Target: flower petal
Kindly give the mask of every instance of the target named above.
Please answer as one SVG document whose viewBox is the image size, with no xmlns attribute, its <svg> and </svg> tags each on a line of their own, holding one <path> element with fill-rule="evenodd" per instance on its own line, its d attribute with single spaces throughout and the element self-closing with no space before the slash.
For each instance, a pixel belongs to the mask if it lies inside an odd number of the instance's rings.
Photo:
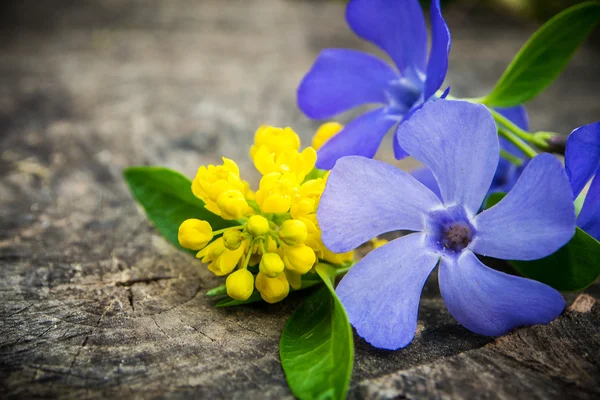
<svg viewBox="0 0 600 400">
<path fill-rule="evenodd" d="M 349 123 L 338 133 L 324 144 L 318 151 L 316 164 L 317 168 L 328 170 L 332 169 L 338 159 L 345 156 L 356 155 L 371 158 L 375 155 L 385 134 L 397 123 L 397 120 L 388 116 L 383 108 L 379 108 L 371 111 L 358 117 Z"/>
<path fill-rule="evenodd" d="M 577 197 L 597 169 L 600 163 L 600 122 L 596 122 L 576 129 L 571 133 L 567 140 L 565 156 L 565 166 L 571 185 L 574 196 Z"/>
<path fill-rule="evenodd" d="M 426 213 L 431 209 L 441 207 L 440 201 L 435 195 L 407 173 L 386 163 L 362 157 L 353 156 L 341 158 L 332 170 L 321 198 L 317 213 L 318 221 L 322 231 L 322 242 L 334 253 L 344 253 L 383 233 L 402 229 L 418 231 L 424 229 Z"/>
<path fill-rule="evenodd" d="M 425 70 L 427 43 L 427 34 L 425 22 L 421 6 L 417 0 L 392 1 L 388 0 L 350 0 L 346 10 L 346 18 L 349 25 L 356 34 L 366 40 L 370 41 L 385 51 L 395 63 L 400 71 L 407 77 L 416 77 L 416 72 L 423 74 Z"/>
<path fill-rule="evenodd" d="M 491 184 L 498 162 L 499 147 L 495 123 L 491 115 L 484 106 L 461 101 L 439 100 L 434 102 L 428 102 L 408 120 L 399 125 L 397 136 L 400 146 L 412 156 L 430 168 L 438 183 L 445 205 L 460 204 L 473 216 L 477 212 Z"/>
<path fill-rule="evenodd" d="M 482 264 L 472 252 L 466 251 L 457 259 L 443 258 L 440 263 L 439 282 L 442 297 L 450 313 L 459 323 L 475 333 L 491 336 L 502 335 L 517 327 L 525 325 L 546 324 L 553 320 L 564 310 L 565 302 L 560 293 L 548 286 L 536 281 L 506 274 L 489 268 Z"/>
<path fill-rule="evenodd" d="M 425 234 L 415 233 L 397 239 L 372 251 L 354 266 L 350 270 L 338 285 L 336 292 L 345 308 L 351 323 L 356 329 L 358 334 L 375 347 L 392 350 L 404 347 L 410 343 L 415 335 L 419 302 L 424 283 L 439 259 L 439 255 L 428 249 L 425 244 Z"/>
<path fill-rule="evenodd" d="M 559 160 L 547 153 L 538 155 L 530 161 L 513 188 L 498 204 L 476 216 L 474 222 L 476 233 L 469 247 L 476 253 L 501 259 L 524 260 L 534 260 L 550 255 L 570 240 L 575 230 L 575 213 L 568 179 Z"/>
<path fill-rule="evenodd" d="M 596 239 L 600 241 L 600 165 L 591 184 L 576 224 L 587 233 Z"/>
<path fill-rule="evenodd" d="M 450 32 L 441 12 L 440 0 L 432 0 L 431 4 L 430 15 L 432 41 L 430 53 L 427 67 L 424 94 L 424 99 L 429 99 L 441 87 L 446 75 L 448 67 L 448 61 L 451 45 L 451 37 Z"/>
<path fill-rule="evenodd" d="M 421 167 L 410 171 L 411 175 L 429 189 L 441 199 L 441 194 L 439 190 L 439 187 L 435 178 L 433 174 L 429 168 L 425 167 Z"/>
<path fill-rule="evenodd" d="M 309 71 L 302 80 L 297 92 L 298 107 L 309 117 L 315 119 L 325 119 L 360 105 L 370 103 L 387 103 L 386 91 L 388 83 L 398 79 L 398 74 L 385 62 L 369 54 L 355 50 L 341 49 L 327 49 L 322 51 Z"/>
</svg>

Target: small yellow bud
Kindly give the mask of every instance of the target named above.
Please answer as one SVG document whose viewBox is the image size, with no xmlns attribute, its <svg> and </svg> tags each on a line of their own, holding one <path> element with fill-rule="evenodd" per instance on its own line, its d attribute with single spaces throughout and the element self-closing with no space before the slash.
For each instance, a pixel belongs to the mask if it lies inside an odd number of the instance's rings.
<svg viewBox="0 0 600 400">
<path fill-rule="evenodd" d="M 223 237 L 223 242 L 225 247 L 230 250 L 234 250 L 238 249 L 243 239 L 242 234 L 239 230 L 235 229 L 231 229 L 224 232 Z"/>
<path fill-rule="evenodd" d="M 289 293 L 289 289 L 290 287 L 285 274 L 280 274 L 274 278 L 269 278 L 261 272 L 259 272 L 256 277 L 256 288 L 261 294 L 262 299 L 268 303 L 275 303 L 284 299 Z"/>
<path fill-rule="evenodd" d="M 284 269 L 284 264 L 279 254 L 275 253 L 267 253 L 262 256 L 259 267 L 260 272 L 269 277 L 273 278 L 280 274 Z"/>
<path fill-rule="evenodd" d="M 195 219 L 186 219 L 180 226 L 178 232 L 178 241 L 182 247 L 192 250 L 199 250 L 203 248 L 212 240 L 213 236 L 212 226 L 206 221 Z"/>
<path fill-rule="evenodd" d="M 244 269 L 240 269 L 232 273 L 227 277 L 226 282 L 226 286 L 227 294 L 232 298 L 238 300 L 247 300 L 251 295 L 253 291 L 254 287 L 254 276 L 248 270 Z"/>
<path fill-rule="evenodd" d="M 298 220 L 286 220 L 281 226 L 279 232 L 279 238 L 286 244 L 292 246 L 304 243 L 307 237 L 307 227 L 302 221 Z"/>
<path fill-rule="evenodd" d="M 343 129 L 343 125 L 336 122 L 329 122 L 325 123 L 319 127 L 314 136 L 312 142 L 312 146 L 316 151 L 325 144 L 329 140 L 339 132 Z"/>
<path fill-rule="evenodd" d="M 249 207 L 243 194 L 238 190 L 228 190 L 219 195 L 216 201 L 217 205 L 221 212 L 221 216 L 225 219 L 229 220 L 233 220 L 238 219 L 245 215 Z"/>
<path fill-rule="evenodd" d="M 298 290 L 302 288 L 302 279 L 301 275 L 288 269 L 285 269 L 284 272 L 286 276 L 288 282 L 291 288 Z"/>
<path fill-rule="evenodd" d="M 269 224 L 268 220 L 264 217 L 259 215 L 253 215 L 248 219 L 247 226 L 248 231 L 253 237 L 265 235 L 269 232 Z"/>
<path fill-rule="evenodd" d="M 316 262 L 316 256 L 314 250 L 303 244 L 287 247 L 283 251 L 283 258 L 286 268 L 291 270 L 300 274 L 304 274 L 308 272 Z"/>
</svg>

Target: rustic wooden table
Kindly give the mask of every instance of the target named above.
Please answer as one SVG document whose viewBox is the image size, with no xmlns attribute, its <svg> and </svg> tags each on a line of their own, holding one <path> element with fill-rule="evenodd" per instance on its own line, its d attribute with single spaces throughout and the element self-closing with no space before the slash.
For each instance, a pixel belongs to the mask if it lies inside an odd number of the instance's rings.
<svg viewBox="0 0 600 400">
<path fill-rule="evenodd" d="M 256 127 L 263 123 L 294 126 L 306 144 L 318 123 L 305 119 L 295 106 L 295 87 L 322 47 L 370 48 L 352 35 L 343 21 L 343 3 L 272 0 L 172 0 L 24 1 L 3 2 L 0 20 L 0 398 L 60 397 L 65 398 L 270 398 L 291 397 L 278 360 L 278 339 L 285 321 L 301 298 L 294 296 L 280 304 L 217 310 L 204 291 L 221 283 L 198 261 L 174 250 L 154 231 L 130 196 L 121 177 L 122 168 L 133 165 L 164 165 L 192 176 L 199 165 L 218 162 L 221 154 L 239 160 L 243 174 L 255 184 L 258 177 L 246 155 Z M 598 398 L 600 394 L 600 327 L 599 286 L 592 286 L 582 296 L 568 295 L 570 309 L 550 325 L 521 329 L 498 340 L 476 335 L 459 326 L 445 310 L 433 275 L 422 296 L 418 337 L 407 349 L 395 352 L 377 351 L 358 338 L 351 398 Z M 475 96 L 485 93 L 535 27 L 451 6 L 445 11 L 454 39 L 449 80 L 455 95 Z M 529 107 L 534 127 L 565 132 L 600 118 L 599 52 L 589 44 L 581 49 L 559 81 Z M 394 163 L 391 148 L 384 148 L 378 157 Z"/>
</svg>

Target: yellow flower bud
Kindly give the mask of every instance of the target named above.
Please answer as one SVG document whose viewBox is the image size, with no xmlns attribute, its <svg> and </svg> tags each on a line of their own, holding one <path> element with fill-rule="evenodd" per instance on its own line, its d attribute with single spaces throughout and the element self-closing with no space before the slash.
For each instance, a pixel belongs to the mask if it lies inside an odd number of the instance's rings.
<svg viewBox="0 0 600 400">
<path fill-rule="evenodd" d="M 316 262 L 316 256 L 314 250 L 303 244 L 286 247 L 283 251 L 283 259 L 286 268 L 291 270 L 300 274 L 304 274 L 308 272 Z"/>
<path fill-rule="evenodd" d="M 291 288 L 298 290 L 302 288 L 302 279 L 301 275 L 288 269 L 285 269 L 284 272 L 286 276 L 288 282 Z"/>
<path fill-rule="evenodd" d="M 249 207 L 243 194 L 238 190 L 228 190 L 219 195 L 216 202 L 218 207 L 221 211 L 221 215 L 224 219 L 231 220 L 239 219 L 247 213 Z"/>
<path fill-rule="evenodd" d="M 238 300 L 247 300 L 251 295 L 253 291 L 254 287 L 254 276 L 248 270 L 244 269 L 240 269 L 232 273 L 227 277 L 226 282 L 226 286 L 227 294 L 232 298 Z"/>
<path fill-rule="evenodd" d="M 279 154 L 284 151 L 289 150 L 297 150 L 300 146 L 300 139 L 296 133 L 290 128 L 281 128 L 269 126 L 260 126 L 255 134 L 254 140 L 254 144 L 251 146 L 250 153 L 251 158 L 255 158 L 256 153 L 261 146 L 266 145 L 270 153 Z"/>
<path fill-rule="evenodd" d="M 264 217 L 260 215 L 252 215 L 248 220 L 247 225 L 247 229 L 250 234 L 255 237 L 264 235 L 269 232 L 269 224 L 268 220 Z"/>
<path fill-rule="evenodd" d="M 205 247 L 213 238 L 213 231 L 211 225 L 206 221 L 195 219 L 186 219 L 180 226 L 178 232 L 178 241 L 182 247 L 192 250 L 199 250 Z"/>
<path fill-rule="evenodd" d="M 243 239 L 242 234 L 239 230 L 235 229 L 231 229 L 224 232 L 223 237 L 223 242 L 225 247 L 230 250 L 234 250 L 238 249 Z"/>
<path fill-rule="evenodd" d="M 281 226 L 279 232 L 279 238 L 286 244 L 292 246 L 304 243 L 307 237 L 307 227 L 302 221 L 298 220 L 286 220 Z"/>
<path fill-rule="evenodd" d="M 267 276 L 271 278 L 275 277 L 281 273 L 284 269 L 284 264 L 279 254 L 275 253 L 267 253 L 262 256 L 259 267 L 260 272 Z"/>
<path fill-rule="evenodd" d="M 341 265 L 345 263 L 354 259 L 354 250 L 344 253 L 333 253 L 323 245 L 321 248 L 322 252 L 322 259 L 332 264 L 337 265 Z"/>
<path fill-rule="evenodd" d="M 211 263 L 217 259 L 226 249 L 223 244 L 223 240 L 222 237 L 216 239 L 197 253 L 196 257 L 202 260 L 203 263 Z"/>
<path fill-rule="evenodd" d="M 343 129 L 343 125 L 336 122 L 329 122 L 325 123 L 319 127 L 314 136 L 312 142 L 312 147 L 317 150 L 325 144 L 329 140 L 339 132 Z"/>
<path fill-rule="evenodd" d="M 256 288 L 261 294 L 262 299 L 268 303 L 275 303 L 284 299 L 289 293 L 289 285 L 285 274 L 280 274 L 274 278 L 269 278 L 261 272 L 259 272 L 256 277 Z"/>
<path fill-rule="evenodd" d="M 295 174 L 283 174 L 275 172 L 264 175 L 260 182 L 259 189 L 256 193 L 256 201 L 263 213 L 273 213 L 280 214 L 288 212 L 292 202 L 292 197 L 298 192 L 298 186 Z"/>
<path fill-rule="evenodd" d="M 246 246 L 242 245 L 235 250 L 230 250 L 223 247 L 224 249 L 218 258 L 212 262 L 208 266 L 209 270 L 218 276 L 223 276 L 228 274 L 232 272 L 236 267 L 244 255 Z"/>
</svg>

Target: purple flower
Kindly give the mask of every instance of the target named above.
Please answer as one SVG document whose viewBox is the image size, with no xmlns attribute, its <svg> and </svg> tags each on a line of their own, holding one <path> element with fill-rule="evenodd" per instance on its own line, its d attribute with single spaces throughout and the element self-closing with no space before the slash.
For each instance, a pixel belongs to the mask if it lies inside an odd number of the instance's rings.
<svg viewBox="0 0 600 400">
<path fill-rule="evenodd" d="M 526 165 L 527 158 L 524 153 L 506 139 L 502 137 L 500 139 L 500 148 L 523 161 L 523 165 L 517 166 L 504 158 L 500 158 L 498 164 L 492 183 L 488 192 L 488 195 L 495 192 L 508 192 L 514 186 Z M 529 129 L 529 122 L 527 113 L 523 105 L 509 108 L 496 108 L 497 111 L 522 129 L 528 131 Z M 411 175 L 432 191 L 439 197 L 441 196 L 438 185 L 431 171 L 426 167 L 422 167 L 411 171 Z"/>
<path fill-rule="evenodd" d="M 358 36 L 375 44 L 387 53 L 396 65 L 397 70 L 385 62 L 369 54 L 360 51 L 347 49 L 327 49 L 321 52 L 314 64 L 299 86 L 297 95 L 299 108 L 309 117 L 315 119 L 325 119 L 360 105 L 377 103 L 381 106 L 353 120 L 340 132 L 326 143 L 318 152 L 317 167 L 323 169 L 331 169 L 338 158 L 349 155 L 374 156 L 385 134 L 401 121 L 405 120 L 435 94 L 442 84 L 446 74 L 451 41 L 448 28 L 441 14 L 439 0 L 432 0 L 430 19 L 432 28 L 431 51 L 427 60 L 427 31 L 421 7 L 417 0 L 351 0 L 346 8 L 347 23 Z M 407 155 L 394 140 L 394 149 L 397 159 Z"/>
<path fill-rule="evenodd" d="M 449 311 L 459 323 L 476 333 L 493 336 L 503 334 L 518 326 L 548 323 L 563 311 L 565 303 L 559 292 L 539 282 L 503 273 L 486 267 L 475 254 L 514 260 L 533 260 L 552 254 L 574 236 L 575 214 L 569 182 L 561 162 L 547 153 L 532 159 L 511 191 L 494 207 L 476 214 L 492 182 L 499 158 L 499 145 L 494 120 L 484 106 L 458 101 L 429 102 L 409 120 L 400 126 L 397 138 L 408 153 L 431 169 L 440 189 L 441 199 L 407 173 L 382 162 L 355 156 L 341 158 L 332 170 L 318 210 L 318 217 L 324 244 L 335 253 L 347 251 L 382 233 L 399 230 L 415 231 L 374 250 L 352 268 L 339 284 L 337 292 L 358 334 L 378 348 L 395 349 L 406 346 L 414 338 L 420 294 L 427 278 L 438 263 L 441 294 Z"/>
<path fill-rule="evenodd" d="M 566 171 L 571 183 L 573 194 L 576 198 L 591 178 L 592 180 L 582 208 L 577 220 L 577 225 L 591 236 L 600 241 L 600 121 L 575 129 L 571 134 L 567 140 L 565 156 L 565 165 Z"/>
</svg>

